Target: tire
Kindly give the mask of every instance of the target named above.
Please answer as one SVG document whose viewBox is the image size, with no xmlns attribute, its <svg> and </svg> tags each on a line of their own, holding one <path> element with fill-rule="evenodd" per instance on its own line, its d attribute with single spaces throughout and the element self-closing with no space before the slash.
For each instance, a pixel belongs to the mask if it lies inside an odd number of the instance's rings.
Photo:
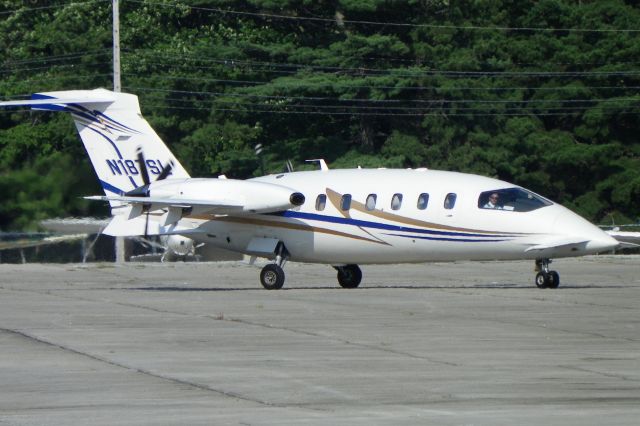
<svg viewBox="0 0 640 426">
<path fill-rule="evenodd" d="M 550 281 L 549 274 L 545 272 L 540 272 L 536 275 L 535 282 L 537 287 L 541 289 L 547 288 L 549 285 Z"/>
<path fill-rule="evenodd" d="M 267 264 L 261 271 L 260 276 L 260 280 L 263 287 L 268 290 L 274 290 L 282 288 L 285 280 L 285 275 L 283 269 L 279 266 L 275 264 Z"/>
<path fill-rule="evenodd" d="M 362 280 L 362 273 L 360 268 L 356 265 L 352 264 L 337 268 L 338 272 L 337 277 L 339 283 L 341 287 L 346 288 L 357 288 Z"/>
<path fill-rule="evenodd" d="M 560 283 L 560 278 L 558 272 L 554 271 L 550 271 L 548 275 L 549 275 L 549 279 L 548 288 L 552 288 L 554 289 L 558 288 L 558 287 Z"/>
</svg>

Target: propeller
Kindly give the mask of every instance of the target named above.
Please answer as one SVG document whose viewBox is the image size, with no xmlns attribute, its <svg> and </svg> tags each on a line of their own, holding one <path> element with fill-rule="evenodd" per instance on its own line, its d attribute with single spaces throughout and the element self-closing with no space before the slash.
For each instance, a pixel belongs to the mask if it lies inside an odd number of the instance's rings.
<svg viewBox="0 0 640 426">
<path fill-rule="evenodd" d="M 137 197 L 150 197 L 150 188 L 151 182 L 143 151 L 141 145 L 137 149 L 137 162 L 139 163 L 140 173 L 143 181 L 143 185 L 125 193 L 124 196 Z M 164 167 L 161 172 L 156 181 L 164 180 L 170 175 L 173 167 L 173 161 L 170 160 Z M 145 230 L 144 234 L 145 240 L 148 236 L 148 232 L 149 212 L 150 204 L 143 204 L 143 211 L 146 215 L 145 224 Z"/>
</svg>

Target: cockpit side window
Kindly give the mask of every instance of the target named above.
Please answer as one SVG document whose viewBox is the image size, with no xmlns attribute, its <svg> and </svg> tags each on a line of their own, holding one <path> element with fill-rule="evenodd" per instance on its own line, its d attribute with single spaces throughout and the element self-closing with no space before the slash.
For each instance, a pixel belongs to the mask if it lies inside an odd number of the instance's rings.
<svg viewBox="0 0 640 426">
<path fill-rule="evenodd" d="M 525 212 L 532 211 L 552 204 L 550 201 L 530 191 L 521 188 L 513 187 L 515 188 L 498 189 L 490 191 L 486 191 L 481 193 L 478 199 L 478 208 L 487 209 L 508 211 Z"/>
</svg>

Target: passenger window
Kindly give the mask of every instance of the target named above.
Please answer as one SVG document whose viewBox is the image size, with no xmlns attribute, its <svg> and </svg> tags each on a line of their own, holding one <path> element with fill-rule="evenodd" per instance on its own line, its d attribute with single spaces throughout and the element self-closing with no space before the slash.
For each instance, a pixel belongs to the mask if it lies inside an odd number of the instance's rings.
<svg viewBox="0 0 640 426">
<path fill-rule="evenodd" d="M 325 209 L 326 203 L 326 195 L 324 194 L 319 194 L 316 200 L 316 202 L 315 207 L 317 211 L 322 211 Z"/>
<path fill-rule="evenodd" d="M 418 198 L 417 204 L 417 208 L 420 210 L 425 210 L 427 207 L 429 199 L 429 194 L 427 193 L 421 193 Z"/>
<path fill-rule="evenodd" d="M 341 199 L 341 210 L 346 211 L 350 209 L 351 202 L 352 196 L 349 194 L 344 194 Z"/>
<path fill-rule="evenodd" d="M 394 210 L 399 210 L 401 206 L 402 202 L 402 198 L 403 198 L 402 194 L 397 193 L 393 195 L 391 203 L 391 209 Z"/>
<path fill-rule="evenodd" d="M 369 194 L 366 200 L 366 201 L 365 205 L 366 209 L 370 211 L 375 209 L 377 199 L 377 195 L 375 194 Z"/>
<path fill-rule="evenodd" d="M 457 197 L 458 196 L 454 193 L 448 193 L 446 197 L 444 203 L 444 208 L 447 209 L 453 209 L 455 205 Z"/>
</svg>

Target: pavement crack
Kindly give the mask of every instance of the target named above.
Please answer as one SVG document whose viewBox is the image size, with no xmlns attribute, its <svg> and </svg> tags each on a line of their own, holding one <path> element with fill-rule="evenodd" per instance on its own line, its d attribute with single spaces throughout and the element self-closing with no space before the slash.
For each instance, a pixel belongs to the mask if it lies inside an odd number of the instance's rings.
<svg viewBox="0 0 640 426">
<path fill-rule="evenodd" d="M 426 361 L 438 364 L 459 367 L 459 364 L 419 355 L 403 351 L 395 350 L 391 348 L 384 348 L 377 345 L 360 342 L 355 342 L 344 338 L 328 336 L 323 334 L 306 331 L 293 328 L 260 323 L 234 318 L 225 319 L 222 321 L 228 321 L 257 327 L 280 330 L 303 335 L 331 340 L 342 344 L 380 351 L 393 354 Z M 217 319 L 216 317 L 207 316 L 208 318 Z"/>
<path fill-rule="evenodd" d="M 60 344 L 46 340 L 19 330 L 9 329 L 0 327 L 0 331 L 8 334 L 12 334 L 31 341 L 48 346 L 118 368 L 124 369 L 128 371 L 166 381 L 176 384 L 190 387 L 194 389 L 210 392 L 226 397 L 242 401 L 254 403 L 262 406 L 283 408 L 287 405 L 270 403 L 271 402 L 245 396 L 237 393 L 214 388 L 210 386 L 153 372 L 148 370 L 119 363 L 103 357 L 92 354 Z"/>
</svg>

